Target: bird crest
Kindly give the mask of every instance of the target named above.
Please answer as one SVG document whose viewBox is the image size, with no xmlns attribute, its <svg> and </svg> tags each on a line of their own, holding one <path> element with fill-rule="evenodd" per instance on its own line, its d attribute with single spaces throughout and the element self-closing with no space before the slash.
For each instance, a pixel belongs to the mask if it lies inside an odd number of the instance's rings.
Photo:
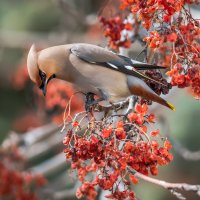
<svg viewBox="0 0 200 200">
<path fill-rule="evenodd" d="M 41 80 L 39 75 L 38 60 L 38 56 L 35 45 L 33 44 L 30 49 L 28 54 L 27 61 L 27 67 L 29 75 L 32 81 L 38 85 L 39 87 L 41 84 Z"/>
</svg>

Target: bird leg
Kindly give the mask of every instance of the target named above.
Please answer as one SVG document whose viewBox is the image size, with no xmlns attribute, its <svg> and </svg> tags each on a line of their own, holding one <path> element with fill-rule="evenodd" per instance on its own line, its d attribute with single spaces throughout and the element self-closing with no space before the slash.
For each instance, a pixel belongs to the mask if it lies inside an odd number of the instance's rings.
<svg viewBox="0 0 200 200">
<path fill-rule="evenodd" d="M 85 108 L 86 112 L 91 112 L 92 111 L 92 107 L 98 103 L 99 102 L 105 99 L 102 98 L 95 100 L 94 97 L 95 94 L 94 93 L 90 93 L 90 92 L 86 94 Z"/>
<path fill-rule="evenodd" d="M 87 93 L 86 96 L 85 105 L 85 109 L 87 112 L 91 112 L 91 106 L 94 101 L 95 101 L 94 96 L 94 94 L 92 93 Z"/>
<path fill-rule="evenodd" d="M 138 99 L 138 97 L 136 96 L 133 96 L 129 97 L 129 104 L 125 114 L 126 116 L 133 111 L 135 105 Z"/>
</svg>

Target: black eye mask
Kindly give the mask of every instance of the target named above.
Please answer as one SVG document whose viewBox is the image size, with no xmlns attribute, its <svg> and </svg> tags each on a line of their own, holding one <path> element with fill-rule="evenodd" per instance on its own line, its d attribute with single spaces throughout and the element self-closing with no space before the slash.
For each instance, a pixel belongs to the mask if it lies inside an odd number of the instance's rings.
<svg viewBox="0 0 200 200">
<path fill-rule="evenodd" d="M 40 87 L 38 88 L 43 89 L 44 88 L 46 80 L 46 74 L 40 70 L 39 73 L 39 75 L 41 79 L 42 83 Z"/>
</svg>

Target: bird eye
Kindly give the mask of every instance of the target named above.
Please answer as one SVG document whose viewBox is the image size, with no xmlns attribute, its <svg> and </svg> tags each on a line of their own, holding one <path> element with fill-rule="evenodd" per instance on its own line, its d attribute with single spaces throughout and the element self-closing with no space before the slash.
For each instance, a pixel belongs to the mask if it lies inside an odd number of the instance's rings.
<svg viewBox="0 0 200 200">
<path fill-rule="evenodd" d="M 43 78 L 47 76 L 42 72 L 41 75 Z"/>
<path fill-rule="evenodd" d="M 44 72 L 40 71 L 39 74 L 40 72 L 40 76 L 42 80 L 45 80 L 46 78 L 46 74 Z"/>
</svg>

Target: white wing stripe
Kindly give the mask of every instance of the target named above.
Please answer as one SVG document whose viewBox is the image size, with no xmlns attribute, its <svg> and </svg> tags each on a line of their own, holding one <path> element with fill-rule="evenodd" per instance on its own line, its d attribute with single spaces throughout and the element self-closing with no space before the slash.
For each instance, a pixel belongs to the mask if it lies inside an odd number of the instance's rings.
<svg viewBox="0 0 200 200">
<path fill-rule="evenodd" d="M 111 63 L 107 62 L 107 64 L 108 64 L 113 68 L 118 69 L 118 67 Z"/>
<path fill-rule="evenodd" d="M 140 64 L 144 64 L 146 63 L 142 63 L 142 62 L 131 59 L 130 59 L 133 64 L 137 64 L 135 63 Z"/>
<path fill-rule="evenodd" d="M 133 70 L 133 67 L 131 66 L 123 66 L 128 70 Z"/>
</svg>

